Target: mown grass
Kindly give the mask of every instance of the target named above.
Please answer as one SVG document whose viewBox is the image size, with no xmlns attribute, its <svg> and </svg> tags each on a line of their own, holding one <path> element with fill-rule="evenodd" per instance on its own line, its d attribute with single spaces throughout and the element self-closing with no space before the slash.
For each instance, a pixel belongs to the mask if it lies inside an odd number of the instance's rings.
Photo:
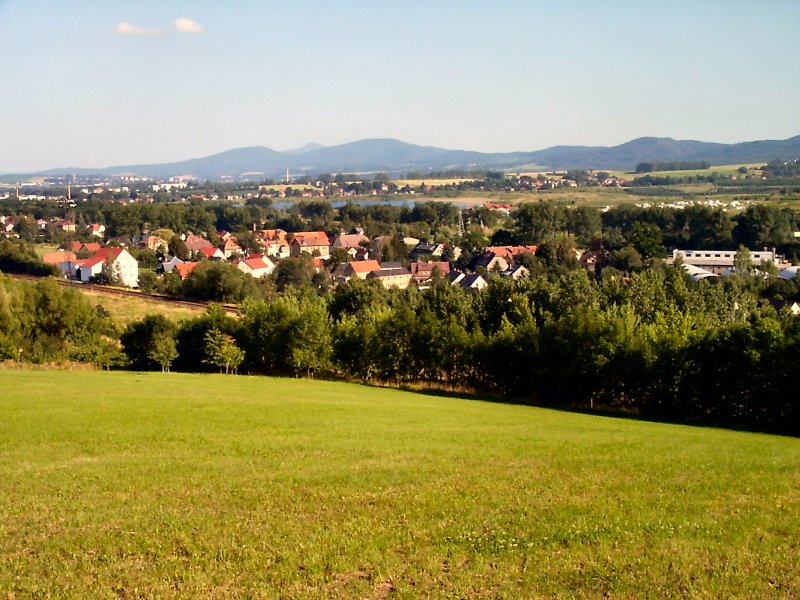
<svg viewBox="0 0 800 600">
<path fill-rule="evenodd" d="M 792 597 L 800 587 L 800 439 L 665 425 L 439 397 L 339 383 L 204 375 L 10 371 L 0 371 L 0 591 L 12 597 L 410 598 L 419 597 L 513 598 L 530 597 Z"/>
</svg>

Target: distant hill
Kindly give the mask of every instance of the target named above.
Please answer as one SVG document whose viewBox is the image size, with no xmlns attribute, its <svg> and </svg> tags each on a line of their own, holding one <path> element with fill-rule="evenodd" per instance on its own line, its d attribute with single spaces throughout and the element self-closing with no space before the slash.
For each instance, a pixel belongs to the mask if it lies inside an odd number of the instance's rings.
<svg viewBox="0 0 800 600">
<path fill-rule="evenodd" d="M 615 169 L 632 170 L 638 162 L 649 161 L 665 162 L 670 161 L 707 161 L 714 165 L 742 163 L 767 162 L 776 158 L 791 159 L 800 158 L 800 135 L 786 140 L 745 142 L 734 144 L 725 144 L 651 137 L 639 138 L 614 147 L 559 146 L 531 153 L 539 164 L 545 164 L 554 169 L 578 168 L 593 169 Z"/>
<path fill-rule="evenodd" d="M 308 143 L 300 148 L 289 150 L 284 151 L 285 154 L 296 155 L 304 154 L 311 151 L 321 149 L 326 147 L 320 144 L 314 143 Z"/>
<path fill-rule="evenodd" d="M 102 175 L 133 174 L 163 178 L 190 174 L 202 179 L 238 178 L 281 177 L 288 168 L 292 174 L 349 173 L 371 173 L 384 171 L 395 175 L 415 171 L 454 169 L 513 169 L 522 165 L 541 165 L 552 170 L 563 170 L 571 168 L 633 170 L 637 163 L 645 161 L 708 161 L 713 165 L 764 162 L 777 158 L 790 159 L 800 158 L 800 135 L 784 140 L 771 140 L 726 144 L 648 137 L 639 138 L 614 147 L 560 146 L 532 152 L 487 153 L 414 145 L 394 139 L 367 139 L 330 147 L 312 144 L 284 153 L 260 146 L 235 149 L 205 157 L 172 163 L 145 165 L 125 165 L 101 169 L 73 168 L 47 170 L 36 175 L 96 174 Z"/>
</svg>

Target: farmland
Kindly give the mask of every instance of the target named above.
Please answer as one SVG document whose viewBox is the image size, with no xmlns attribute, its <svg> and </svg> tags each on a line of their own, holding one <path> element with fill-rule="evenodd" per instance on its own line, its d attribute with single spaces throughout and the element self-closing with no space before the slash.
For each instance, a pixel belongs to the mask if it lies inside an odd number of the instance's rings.
<svg viewBox="0 0 800 600">
<path fill-rule="evenodd" d="M 800 545 L 800 439 L 648 423 L 425 395 L 339 383 L 205 375 L 0 370 L 0 482 L 0 591 L 10 596 L 175 597 L 562 597 L 614 595 L 628 597 L 788 597 L 800 587 L 796 558 Z"/>
</svg>

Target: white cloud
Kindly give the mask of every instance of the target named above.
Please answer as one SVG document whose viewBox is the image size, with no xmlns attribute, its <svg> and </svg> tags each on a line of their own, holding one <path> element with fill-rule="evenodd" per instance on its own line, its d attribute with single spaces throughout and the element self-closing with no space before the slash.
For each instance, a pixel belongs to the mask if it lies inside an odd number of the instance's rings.
<svg viewBox="0 0 800 600">
<path fill-rule="evenodd" d="M 204 33 L 204 28 L 197 22 L 192 19 L 186 18 L 179 18 L 174 21 L 174 27 L 176 31 L 181 33 L 200 34 Z"/>
<path fill-rule="evenodd" d="M 164 35 L 165 32 L 159 29 L 147 29 L 137 25 L 126 22 L 119 22 L 114 29 L 115 33 L 125 36 L 130 36 L 147 37 Z"/>
</svg>

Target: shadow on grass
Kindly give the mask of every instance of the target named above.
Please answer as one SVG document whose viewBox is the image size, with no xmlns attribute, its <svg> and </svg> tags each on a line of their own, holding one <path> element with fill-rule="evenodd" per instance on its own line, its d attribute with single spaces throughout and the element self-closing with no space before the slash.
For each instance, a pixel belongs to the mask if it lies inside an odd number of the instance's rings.
<svg viewBox="0 0 800 600">
<path fill-rule="evenodd" d="M 358 383 L 371 387 L 378 387 L 388 389 L 396 389 L 422 395 L 517 406 L 525 406 L 552 410 L 560 412 L 650 423 L 687 426 L 687 427 L 724 429 L 732 431 L 776 435 L 798 438 L 800 434 L 791 423 L 769 427 L 710 418 L 706 420 L 689 420 L 674 416 L 660 415 L 647 415 L 607 406 L 588 407 L 577 404 L 562 404 L 539 402 L 531 398 L 517 397 L 508 397 L 464 389 L 446 389 L 435 386 L 428 387 L 427 384 L 401 384 L 395 385 L 390 382 L 358 381 Z"/>
</svg>

